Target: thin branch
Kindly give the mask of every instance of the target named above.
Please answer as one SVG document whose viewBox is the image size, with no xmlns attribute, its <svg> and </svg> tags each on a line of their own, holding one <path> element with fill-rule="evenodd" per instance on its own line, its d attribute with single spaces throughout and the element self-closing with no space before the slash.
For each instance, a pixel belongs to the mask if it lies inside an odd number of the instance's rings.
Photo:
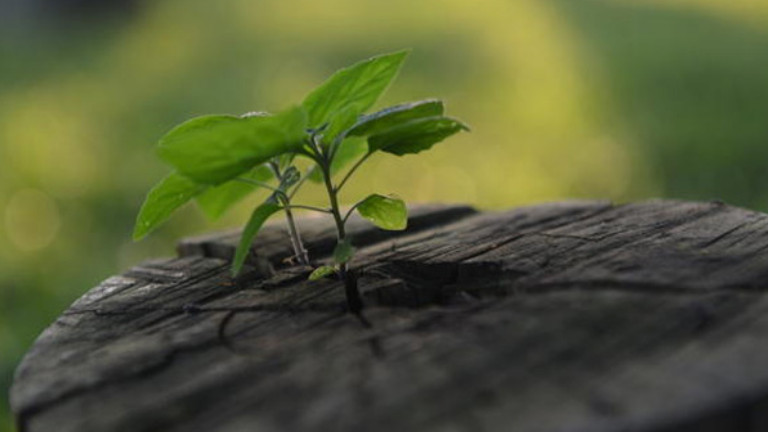
<svg viewBox="0 0 768 432">
<path fill-rule="evenodd" d="M 360 201 L 359 201 L 356 203 L 348 210 L 343 219 L 344 224 L 352 214 L 355 209 L 364 201 L 364 199 Z"/>
<path fill-rule="evenodd" d="M 308 210 L 325 213 L 331 214 L 333 212 L 329 209 L 305 205 L 298 205 L 290 204 L 292 205 L 283 206 L 283 208 L 294 209 L 303 209 Z"/>
<path fill-rule="evenodd" d="M 298 228 L 293 217 L 289 200 L 283 195 L 282 201 L 283 205 L 282 209 L 285 211 L 292 245 L 296 256 L 302 265 L 309 265 L 309 260 L 307 252 L 303 245 Z"/>
<path fill-rule="evenodd" d="M 347 173 L 340 183 L 336 186 L 335 190 L 338 191 L 342 188 L 356 170 L 361 166 L 363 162 L 365 162 L 370 155 L 372 155 L 372 152 L 368 152 L 360 159 L 353 166 Z"/>
<path fill-rule="evenodd" d="M 279 164 L 277 162 L 276 163 L 274 158 L 268 162 L 268 164 L 272 170 L 275 176 L 278 180 L 282 177 L 280 170 Z"/>
</svg>

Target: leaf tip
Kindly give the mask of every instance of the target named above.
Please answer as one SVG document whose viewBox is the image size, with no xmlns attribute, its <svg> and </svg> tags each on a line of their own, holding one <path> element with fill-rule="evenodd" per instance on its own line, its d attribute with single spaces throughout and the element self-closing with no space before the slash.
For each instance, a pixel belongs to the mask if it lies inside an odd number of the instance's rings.
<svg viewBox="0 0 768 432">
<path fill-rule="evenodd" d="M 134 242 L 137 242 L 147 236 L 150 231 L 152 227 L 150 223 L 144 220 L 143 213 L 140 209 L 140 211 L 134 226 L 131 237 Z M 142 210 L 144 210 L 144 206 L 142 206 Z"/>
<path fill-rule="evenodd" d="M 464 130 L 462 131 L 471 132 L 471 127 L 466 123 L 454 117 L 446 117 L 444 118 L 452 122 L 457 126 L 459 131 Z"/>
<path fill-rule="evenodd" d="M 397 63 L 398 63 L 396 67 L 399 69 L 405 61 L 410 54 L 413 48 L 404 48 L 393 52 L 389 54 L 385 54 L 378 57 L 388 57 L 397 59 Z"/>
<path fill-rule="evenodd" d="M 402 48 L 393 52 L 392 55 L 400 55 L 405 57 L 409 55 L 413 50 L 413 48 L 411 47 L 404 47 L 406 48 Z"/>
</svg>

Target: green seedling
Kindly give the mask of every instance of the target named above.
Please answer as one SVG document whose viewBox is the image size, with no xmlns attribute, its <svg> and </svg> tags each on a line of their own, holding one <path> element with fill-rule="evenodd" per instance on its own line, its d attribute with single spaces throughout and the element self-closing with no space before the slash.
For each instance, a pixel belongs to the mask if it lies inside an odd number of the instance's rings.
<svg viewBox="0 0 768 432">
<path fill-rule="evenodd" d="M 260 112 L 239 116 L 213 115 L 194 118 L 175 127 L 159 141 L 158 156 L 176 169 L 150 191 L 138 215 L 134 231 L 134 240 L 142 238 L 166 220 L 180 206 L 194 199 L 208 216 L 216 218 L 235 203 L 259 188 L 271 191 L 265 201 L 254 209 L 244 229 L 232 263 L 233 276 L 241 270 L 254 239 L 266 220 L 279 211 L 284 211 L 293 248 L 297 262 L 307 265 L 309 260 L 293 216 L 293 209 L 305 209 L 330 214 L 335 222 L 337 242 L 331 263 L 316 268 L 308 277 L 311 281 L 335 275 L 344 282 L 349 310 L 358 314 L 362 308 L 356 275 L 349 265 L 356 250 L 346 231 L 346 222 L 355 211 L 381 229 L 402 231 L 408 225 L 406 204 L 395 196 L 371 194 L 342 212 L 339 193 L 363 163 L 379 151 L 399 156 L 421 152 L 448 137 L 469 127 L 458 120 L 445 116 L 442 101 L 427 100 L 396 105 L 366 115 L 397 74 L 408 52 L 402 51 L 370 58 L 338 71 L 306 97 L 301 104 L 272 115 Z M 306 180 L 323 183 L 330 207 L 324 208 L 292 204 L 293 197 Z M 302 174 L 294 163 L 297 157 L 308 159 L 312 165 Z M 353 161 L 339 181 L 334 183 L 334 177 Z"/>
</svg>

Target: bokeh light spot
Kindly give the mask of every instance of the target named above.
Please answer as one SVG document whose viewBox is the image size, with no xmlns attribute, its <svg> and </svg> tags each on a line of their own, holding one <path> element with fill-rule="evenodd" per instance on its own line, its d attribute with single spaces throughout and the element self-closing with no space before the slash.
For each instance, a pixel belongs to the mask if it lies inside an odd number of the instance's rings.
<svg viewBox="0 0 768 432">
<path fill-rule="evenodd" d="M 55 239 L 59 231 L 61 221 L 58 207 L 54 200 L 47 194 L 37 189 L 23 189 L 14 194 L 5 207 L 5 226 L 8 237 L 14 246 L 23 251 L 34 251 L 42 249 L 50 245 Z"/>
</svg>

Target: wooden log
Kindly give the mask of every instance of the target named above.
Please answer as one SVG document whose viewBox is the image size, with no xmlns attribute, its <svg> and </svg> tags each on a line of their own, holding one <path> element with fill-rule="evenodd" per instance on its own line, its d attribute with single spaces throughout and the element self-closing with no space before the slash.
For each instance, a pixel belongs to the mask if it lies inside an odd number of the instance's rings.
<svg viewBox="0 0 768 432">
<path fill-rule="evenodd" d="M 22 432 L 52 431 L 404 431 L 767 431 L 768 419 L 768 215 L 715 203 L 653 201 L 624 205 L 595 202 L 569 202 L 482 213 L 460 206 L 435 206 L 416 208 L 406 233 L 383 232 L 355 219 L 350 230 L 360 250 L 352 265 L 362 273 L 360 284 L 370 329 L 344 311 L 343 289 L 337 280 L 305 281 L 310 269 L 285 263 L 291 248 L 281 227 L 272 225 L 257 237 L 246 272 L 232 280 L 228 267 L 238 234 L 233 232 L 182 241 L 179 258 L 150 261 L 107 280 L 80 298 L 41 335 L 18 368 L 10 399 Z M 332 225 L 322 218 L 300 221 L 310 253 L 319 263 L 327 260 L 333 245 Z"/>
</svg>

